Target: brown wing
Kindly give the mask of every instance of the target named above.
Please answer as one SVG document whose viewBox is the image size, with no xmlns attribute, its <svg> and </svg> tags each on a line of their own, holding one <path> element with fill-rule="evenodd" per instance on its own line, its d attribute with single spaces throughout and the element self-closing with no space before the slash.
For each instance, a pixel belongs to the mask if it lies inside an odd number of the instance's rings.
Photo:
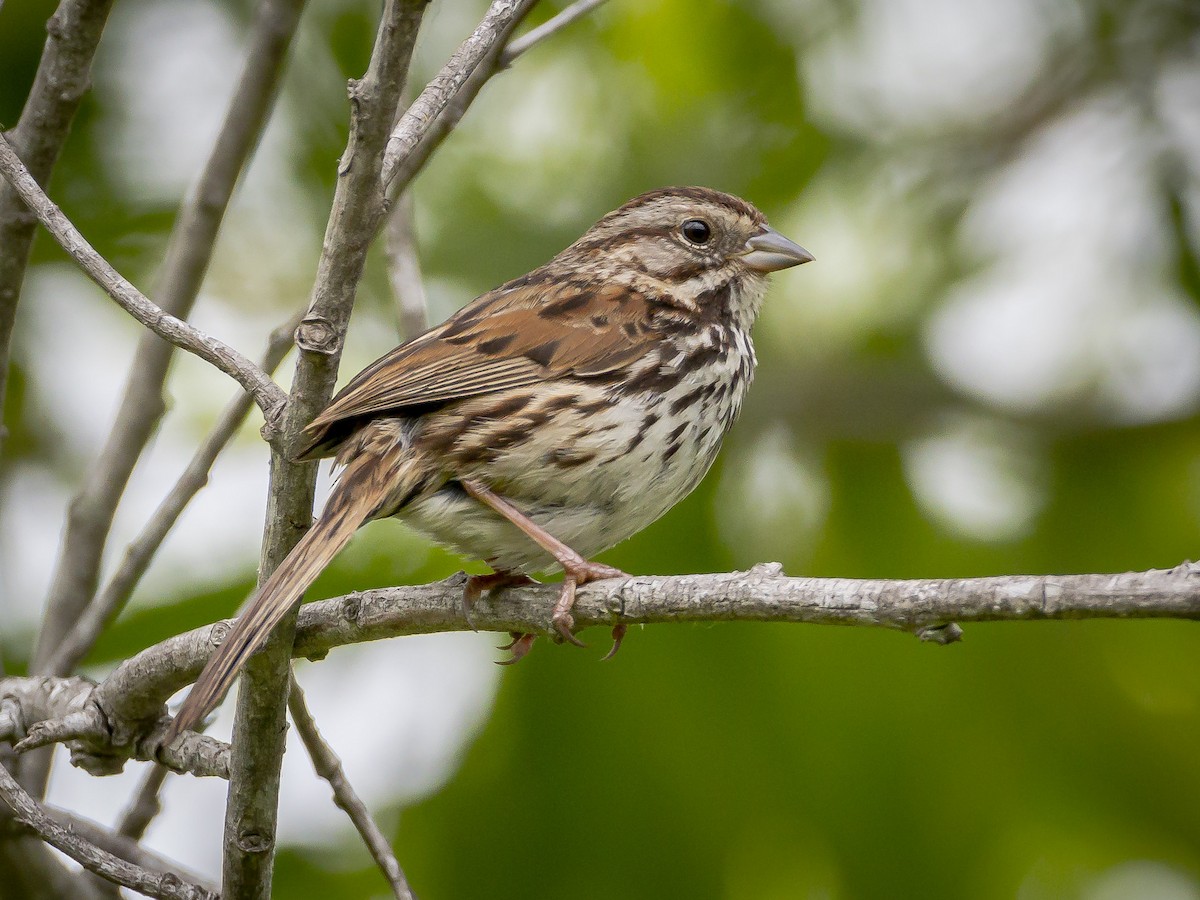
<svg viewBox="0 0 1200 900">
<path fill-rule="evenodd" d="M 619 287 L 520 280 L 483 295 L 442 324 L 393 350 L 360 372 L 334 398 L 329 405 L 306 429 L 309 437 L 296 458 L 316 458 L 334 451 L 345 433 L 337 424 L 382 415 L 395 415 L 451 401 L 566 376 L 597 377 L 636 357 L 644 345 L 634 342 L 641 323 L 647 322 L 647 306 Z"/>
</svg>

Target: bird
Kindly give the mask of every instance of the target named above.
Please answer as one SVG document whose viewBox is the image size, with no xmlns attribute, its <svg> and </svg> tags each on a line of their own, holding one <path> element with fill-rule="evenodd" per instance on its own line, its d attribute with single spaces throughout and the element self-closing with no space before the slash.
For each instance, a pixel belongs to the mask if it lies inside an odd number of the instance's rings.
<svg viewBox="0 0 1200 900">
<path fill-rule="evenodd" d="M 549 262 L 476 298 L 444 321 L 393 349 L 352 378 L 306 428 L 294 458 L 311 461 L 335 455 L 340 473 L 318 518 L 276 570 L 260 585 L 211 657 L 168 728 L 167 740 L 197 725 L 220 701 L 247 659 L 362 524 L 394 515 L 445 546 L 487 563 L 494 571 L 469 578 L 464 589 L 464 616 L 482 592 L 532 582 L 531 573 L 563 570 L 563 582 L 550 620 L 559 639 L 579 644 L 571 612 L 577 585 L 626 574 L 590 558 L 649 526 L 696 487 L 716 457 L 720 444 L 739 414 L 757 364 L 750 331 L 762 307 L 769 273 L 813 261 L 811 253 L 773 229 L 758 208 L 735 196 L 705 187 L 667 187 L 643 193 L 603 217 Z M 527 654 L 535 635 L 513 634 L 511 663 Z M 609 656 L 617 651 L 626 629 L 617 623 Z"/>
</svg>

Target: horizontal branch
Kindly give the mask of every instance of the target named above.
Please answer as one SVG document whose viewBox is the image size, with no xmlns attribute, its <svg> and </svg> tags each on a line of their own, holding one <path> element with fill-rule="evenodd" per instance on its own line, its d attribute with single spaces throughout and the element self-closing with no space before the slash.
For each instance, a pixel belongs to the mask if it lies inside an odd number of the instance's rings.
<svg viewBox="0 0 1200 900">
<path fill-rule="evenodd" d="M 255 363 L 231 347 L 197 329 L 188 323 L 166 313 L 139 291 L 95 250 L 30 175 L 5 138 L 0 134 L 0 171 L 47 230 L 90 278 L 134 318 L 164 339 L 208 362 L 235 380 L 250 394 L 263 412 L 269 427 L 273 425 L 286 403 L 286 395 Z"/>
<path fill-rule="evenodd" d="M 1186 563 L 1172 569 L 1110 574 L 1014 576 L 959 579 L 873 580 L 786 577 L 778 564 L 762 564 L 746 572 L 675 576 L 642 576 L 596 582 L 579 588 L 573 613 L 579 628 L 616 622 L 639 623 L 750 621 L 873 626 L 902 630 L 944 642 L 954 639 L 950 623 L 1047 619 L 1126 618 L 1200 619 L 1200 564 Z M 164 701 L 194 680 L 231 625 L 227 620 L 180 634 L 145 650 L 120 665 L 94 689 L 78 678 L 71 690 L 58 689 L 56 704 L 41 696 L 63 680 L 0 679 L 0 701 L 12 696 L 23 708 L 21 727 L 10 729 L 11 737 L 28 734 L 18 750 L 83 737 L 87 752 L 77 751 L 73 761 L 96 773 L 118 771 L 122 757 L 159 760 L 179 771 L 224 776 L 225 744 L 200 735 L 186 733 L 168 747 L 157 747 L 154 736 L 162 733 Z M 459 575 L 433 584 L 366 591 L 305 605 L 300 612 L 293 656 L 317 659 L 339 646 L 411 634 L 468 630 L 460 607 L 465 576 Z M 551 614 L 559 590 L 554 585 L 515 588 L 478 600 L 471 613 L 479 630 L 553 633 Z"/>
</svg>

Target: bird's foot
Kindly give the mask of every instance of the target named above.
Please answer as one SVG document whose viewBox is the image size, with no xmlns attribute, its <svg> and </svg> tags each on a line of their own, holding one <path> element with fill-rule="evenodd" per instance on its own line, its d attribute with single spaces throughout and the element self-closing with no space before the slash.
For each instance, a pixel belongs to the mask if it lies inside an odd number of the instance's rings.
<svg viewBox="0 0 1200 900">
<path fill-rule="evenodd" d="M 499 665 L 511 665 L 521 660 L 530 650 L 536 637 L 533 633 L 510 632 L 512 639 L 508 644 L 498 647 L 499 651 L 511 651 L 511 658 L 495 661 Z"/>
<path fill-rule="evenodd" d="M 469 576 L 463 590 L 461 605 L 463 615 L 468 625 L 473 631 L 477 631 L 472 616 L 472 609 L 475 602 L 485 593 L 510 587 L 531 585 L 538 583 L 527 575 L 504 571 L 497 571 L 487 574 Z"/>
<path fill-rule="evenodd" d="M 611 578 L 626 578 L 630 576 L 614 567 L 592 561 L 579 559 L 564 567 L 565 573 L 561 591 L 552 615 L 552 623 L 556 632 L 563 640 L 580 647 L 587 646 L 573 634 L 574 620 L 571 611 L 574 604 L 577 586 L 593 581 Z M 614 638 L 618 647 L 620 642 L 614 628 Z M 615 651 L 614 647 L 605 658 L 610 658 Z M 622 629 L 621 638 L 625 634 Z"/>
</svg>

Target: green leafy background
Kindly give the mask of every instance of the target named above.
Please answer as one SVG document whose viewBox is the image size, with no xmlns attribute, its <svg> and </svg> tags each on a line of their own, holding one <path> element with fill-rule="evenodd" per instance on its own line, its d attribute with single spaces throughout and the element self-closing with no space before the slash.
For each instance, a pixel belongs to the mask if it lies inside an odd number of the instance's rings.
<svg viewBox="0 0 1200 900">
<path fill-rule="evenodd" d="M 1133 232 L 1131 248 L 1161 248 L 1153 280 L 1185 324 L 1198 312 L 1197 156 L 1163 149 L 1159 77 L 1178 68 L 1196 79 L 1197 12 L 1187 3 L 1081 1 L 1053 10 L 1029 3 L 1028 42 L 1048 49 L 1033 69 L 1016 59 L 997 73 L 1029 70 L 1026 86 L 997 103 L 949 68 L 942 77 L 956 113 L 886 103 L 888 87 L 835 96 L 826 79 L 881 64 L 854 44 L 877 25 L 935 35 L 960 15 L 944 3 L 905 2 L 902 24 L 879 3 L 615 1 L 538 48 L 490 85 L 416 185 L 417 229 L 435 317 L 548 258 L 603 212 L 642 190 L 670 183 L 702 183 L 747 196 L 818 261 L 777 277 L 759 332 L 759 378 L 724 454 L 695 495 L 604 560 L 639 574 L 720 571 L 778 559 L 792 575 L 898 578 L 1107 571 L 1172 566 L 1195 554 L 1200 531 L 1200 428 L 1194 391 L 1158 413 L 1104 401 L 1111 359 L 1097 350 L 1068 389 L 1031 403 L 1003 403 L 950 377 L 930 349 L 930 330 L 956 290 L 989 265 L 963 236 L 972 205 L 1051 130 L 1105 97 L 1138 115 L 1152 173 L 1153 233 Z M 502 676 L 494 706 L 445 784 L 426 796 L 381 810 L 410 879 L 421 897 L 717 897 L 1200 897 L 1200 636 L 1190 622 L 972 624 L 961 644 L 941 649 L 900 633 L 778 624 L 637 629 L 616 661 L 547 643 Z M 287 134 L 263 147 L 288 161 L 277 213 L 233 213 L 210 280 L 223 303 L 271 323 L 302 302 L 312 278 L 347 118 L 342 83 L 365 68 L 378 4 L 317 0 L 311 5 L 281 103 Z M 51 191 L 99 250 L 139 285 L 152 284 L 179 197 L 134 190 L 113 171 L 125 91 L 110 84 L 85 101 Z M 243 564 L 145 599 L 109 633 L 87 663 L 99 673 L 138 648 L 233 611 L 253 581 L 253 549 Z M 0 473 L 9 483 L 37 468 L 69 487 L 88 461 L 62 449 L 57 411 L 31 405 L 26 388 L 35 365 L 71 366 L 71 359 L 32 360 L 18 348 L 5 415 L 11 432 Z M 372 526 L 309 596 L 447 576 L 464 563 L 386 526 Z M 383 897 L 383 882 L 348 827 L 331 841 L 281 851 L 277 896 Z M 948 512 L 912 473 L 919 447 L 966 435 L 966 456 L 999 477 L 998 520 Z M 14 124 L 34 70 L 51 2 L 27 0 L 0 9 L 0 123 Z M 382 258 L 373 258 L 361 294 L 347 367 L 388 347 L 389 300 Z M 428 77 L 482 10 L 479 2 L 432 3 L 416 66 Z M 181 364 L 172 413 L 200 437 L 229 390 L 217 381 L 210 401 L 193 401 Z M 33 636 L 29 625 L 3 631 L 6 664 L 19 670 Z M 251 8 L 229 0 L 218 10 L 240 36 Z M 1135 337 L 1138 353 L 1170 357 L 1180 345 Z M 123 359 L 80 376 L 121 382 Z M 36 265 L 61 264 L 58 248 L 39 238 Z M 124 23 L 164 4 L 117 4 Z M 106 45 L 97 83 L 122 51 Z M 1069 273 L 1080 257 L 1045 249 Z M 1079 165 L 1105 147 L 1080 140 Z M 1030 204 L 1031 225 L 1059 211 Z"/>
</svg>

